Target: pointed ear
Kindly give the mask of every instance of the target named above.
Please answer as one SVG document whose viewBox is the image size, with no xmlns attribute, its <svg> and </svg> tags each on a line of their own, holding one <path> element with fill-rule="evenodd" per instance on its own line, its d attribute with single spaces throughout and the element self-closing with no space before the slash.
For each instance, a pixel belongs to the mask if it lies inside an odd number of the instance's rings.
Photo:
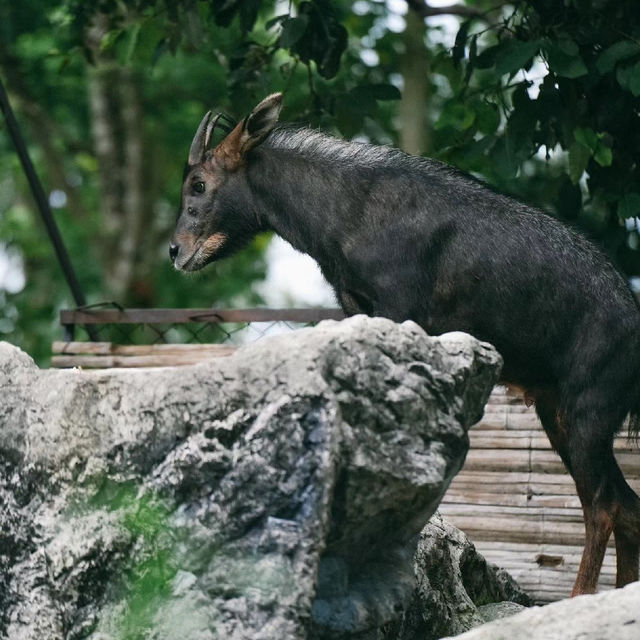
<svg viewBox="0 0 640 640">
<path fill-rule="evenodd" d="M 247 153 L 265 139 L 277 123 L 282 104 L 282 93 L 276 93 L 269 96 L 259 103 L 245 119 L 235 127 L 233 131 L 215 148 L 214 153 L 217 160 L 222 163 L 225 168 L 232 171 L 238 168 L 244 162 L 244 158 Z"/>
<path fill-rule="evenodd" d="M 247 117 L 244 122 L 244 128 L 248 135 L 247 143 L 251 147 L 255 146 L 265 138 L 277 124 L 278 119 L 282 105 L 282 93 L 274 93 L 269 96 L 259 103 Z"/>
<path fill-rule="evenodd" d="M 211 131 L 210 126 L 210 121 L 212 112 L 208 111 L 205 115 L 200 124 L 195 135 L 190 148 L 188 159 L 188 165 L 195 165 L 201 162 L 203 158 Z"/>
</svg>

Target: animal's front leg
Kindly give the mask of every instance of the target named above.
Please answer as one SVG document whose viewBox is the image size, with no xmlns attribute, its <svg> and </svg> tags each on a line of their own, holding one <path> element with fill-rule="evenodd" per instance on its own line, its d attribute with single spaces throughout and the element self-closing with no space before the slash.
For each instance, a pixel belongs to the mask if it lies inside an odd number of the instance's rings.
<svg viewBox="0 0 640 640">
<path fill-rule="evenodd" d="M 374 308 L 373 304 L 369 297 L 359 292 L 345 289 L 338 291 L 338 299 L 343 310 L 347 316 L 350 316 L 358 314 L 375 315 L 373 312 Z"/>
<path fill-rule="evenodd" d="M 427 305 L 425 301 L 417 296 L 417 291 L 411 291 L 403 282 L 397 282 L 393 286 L 376 289 L 376 301 L 371 315 L 387 318 L 399 323 L 408 320 L 413 320 L 419 323 L 424 319 Z"/>
</svg>

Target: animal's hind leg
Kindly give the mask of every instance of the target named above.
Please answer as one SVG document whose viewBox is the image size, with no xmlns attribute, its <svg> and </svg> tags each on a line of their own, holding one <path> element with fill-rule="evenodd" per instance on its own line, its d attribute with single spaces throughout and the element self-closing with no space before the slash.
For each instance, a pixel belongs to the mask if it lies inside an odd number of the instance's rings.
<svg viewBox="0 0 640 640">
<path fill-rule="evenodd" d="M 615 537 L 617 570 L 616 575 L 616 587 L 622 587 L 639 579 L 640 549 L 640 499 L 628 485 L 615 459 L 612 459 L 612 465 L 615 476 L 617 509 L 614 518 L 613 532 Z"/>
<path fill-rule="evenodd" d="M 621 527 L 614 525 L 614 533 L 616 548 L 616 588 L 622 587 L 639 579 L 640 547 L 638 535 L 629 535 L 628 531 Z"/>
<path fill-rule="evenodd" d="M 558 453 L 574 479 L 583 508 L 585 524 L 586 540 L 580 567 L 572 595 L 595 592 L 608 540 L 613 529 L 616 545 L 617 571 L 616 586 L 620 587 L 639 579 L 640 531 L 640 499 L 626 482 L 613 455 L 612 438 L 602 437 L 602 432 L 596 431 L 596 439 L 589 438 L 590 429 L 574 429 L 572 444 L 570 434 L 560 417 L 557 396 L 551 391 L 535 393 L 536 411 L 553 447 Z"/>
<path fill-rule="evenodd" d="M 556 392 L 551 390 L 546 390 L 530 394 L 535 403 L 536 412 L 547 435 L 553 448 L 560 456 L 567 470 L 571 473 L 567 434 L 563 425 L 559 420 L 559 406 Z"/>
<path fill-rule="evenodd" d="M 571 596 L 595 592 L 608 541 L 613 530 L 615 516 L 617 511 L 617 492 L 615 476 L 611 463 L 613 459 L 612 444 L 614 429 L 599 429 L 596 416 L 577 420 L 568 427 L 568 454 L 571 474 L 576 484 L 577 491 L 582 505 L 585 524 L 585 545 L 577 577 Z"/>
<path fill-rule="evenodd" d="M 560 456 L 569 472 L 573 477 L 582 506 L 585 525 L 585 545 L 578 573 L 571 596 L 595 592 L 608 540 L 611 534 L 613 525 L 606 509 L 602 509 L 596 497 L 599 487 L 604 481 L 606 474 L 595 466 L 590 469 L 589 460 L 595 456 L 590 453 L 593 447 L 589 446 L 587 438 L 578 442 L 579 451 L 572 451 L 576 447 L 575 436 L 576 430 L 567 425 L 561 418 L 557 396 L 553 390 L 535 394 L 536 411 L 552 446 Z"/>
<path fill-rule="evenodd" d="M 582 499 L 585 525 L 585 544 L 578 572 L 571 595 L 573 597 L 578 595 L 595 593 L 608 541 L 613 530 L 613 522 L 608 510 L 597 504 L 589 505 Z"/>
</svg>

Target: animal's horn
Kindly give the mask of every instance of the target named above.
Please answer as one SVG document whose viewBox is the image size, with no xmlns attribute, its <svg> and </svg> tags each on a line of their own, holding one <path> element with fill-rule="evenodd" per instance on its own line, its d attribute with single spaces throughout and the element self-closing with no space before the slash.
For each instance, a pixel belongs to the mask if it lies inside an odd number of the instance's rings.
<svg viewBox="0 0 640 640">
<path fill-rule="evenodd" d="M 204 141 L 203 150 L 203 154 L 209 146 L 210 141 L 213 133 L 222 114 L 217 114 L 214 118 L 210 120 L 207 126 Z"/>
<path fill-rule="evenodd" d="M 191 145 L 188 158 L 188 165 L 195 165 L 202 161 L 206 146 L 205 142 L 209 121 L 213 112 L 208 111 L 205 115 L 198 128 Z"/>
</svg>

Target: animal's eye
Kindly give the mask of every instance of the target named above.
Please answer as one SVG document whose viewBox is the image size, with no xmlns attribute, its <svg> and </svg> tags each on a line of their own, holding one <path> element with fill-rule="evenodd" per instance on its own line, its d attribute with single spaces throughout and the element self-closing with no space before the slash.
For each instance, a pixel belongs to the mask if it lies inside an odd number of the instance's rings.
<svg viewBox="0 0 640 640">
<path fill-rule="evenodd" d="M 197 182 L 193 185 L 193 190 L 197 193 L 203 193 L 205 190 L 205 183 L 201 181 Z"/>
</svg>

